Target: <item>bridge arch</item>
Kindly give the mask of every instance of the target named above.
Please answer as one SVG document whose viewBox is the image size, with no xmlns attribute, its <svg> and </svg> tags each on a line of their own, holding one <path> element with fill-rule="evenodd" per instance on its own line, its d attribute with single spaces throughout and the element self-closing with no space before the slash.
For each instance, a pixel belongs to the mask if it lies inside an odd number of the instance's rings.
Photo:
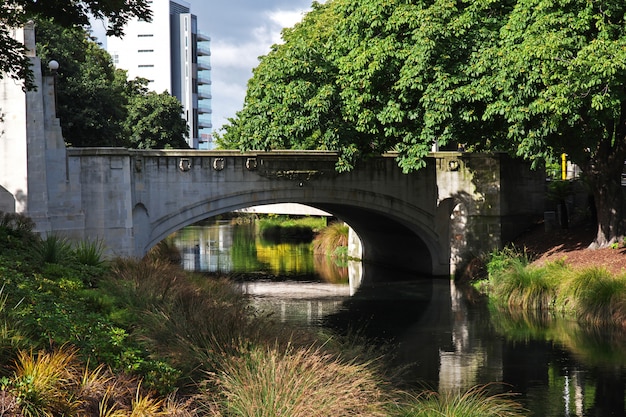
<svg viewBox="0 0 626 417">
<path fill-rule="evenodd" d="M 224 195 L 218 200 L 203 197 L 180 208 L 174 213 L 150 221 L 150 225 L 144 223 L 144 227 L 150 227 L 150 232 L 145 241 L 141 240 L 140 236 L 135 236 L 138 252 L 144 254 L 152 247 L 172 233 L 184 227 L 208 218 L 256 205 L 280 203 L 300 203 L 323 210 L 330 213 L 349 224 L 361 239 L 364 262 L 432 275 L 444 267 L 448 268 L 449 248 L 440 244 L 440 237 L 432 227 L 434 223 L 431 214 L 400 199 L 388 196 L 378 195 L 366 190 L 343 189 L 334 187 L 333 194 L 321 187 L 298 183 L 297 187 L 289 187 L 279 191 L 273 190 L 252 190 Z M 134 220 L 143 223 L 143 210 L 135 210 L 141 217 Z M 336 192 L 347 197 L 341 198 L 332 197 Z"/>
</svg>

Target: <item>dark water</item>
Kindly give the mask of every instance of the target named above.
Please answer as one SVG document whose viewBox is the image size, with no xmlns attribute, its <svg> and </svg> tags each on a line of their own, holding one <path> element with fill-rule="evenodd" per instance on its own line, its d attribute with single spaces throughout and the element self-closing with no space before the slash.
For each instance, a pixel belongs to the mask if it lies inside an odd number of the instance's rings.
<svg viewBox="0 0 626 417">
<path fill-rule="evenodd" d="M 346 332 L 358 327 L 374 343 L 389 344 L 394 366 L 403 367 L 402 380 L 405 385 L 443 390 L 463 391 L 478 384 L 494 383 L 494 390 L 514 392 L 533 416 L 626 416 L 626 337 L 625 333 L 584 329 L 573 322 L 548 315 L 536 317 L 521 314 L 516 317 L 497 311 L 491 311 L 486 304 L 448 280 L 416 276 L 404 276 L 389 270 L 360 269 L 360 264 L 353 264 L 351 268 L 313 257 L 309 245 L 270 244 L 257 238 L 253 226 L 221 224 L 183 229 L 176 237 L 177 245 L 184 250 L 185 268 L 213 272 L 244 273 L 255 278 L 242 284 L 258 308 L 273 313 L 276 319 L 310 325 L 322 325 Z"/>
</svg>

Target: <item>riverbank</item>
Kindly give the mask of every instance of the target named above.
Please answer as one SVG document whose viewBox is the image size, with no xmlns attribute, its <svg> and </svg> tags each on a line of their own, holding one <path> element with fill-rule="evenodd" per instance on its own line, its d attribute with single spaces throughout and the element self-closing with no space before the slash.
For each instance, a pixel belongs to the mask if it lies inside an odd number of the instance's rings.
<svg viewBox="0 0 626 417">
<path fill-rule="evenodd" d="M 567 230 L 546 231 L 539 227 L 528 231 L 504 250 L 490 254 L 486 267 L 486 278 L 478 281 L 474 286 L 482 293 L 488 295 L 495 306 L 512 311 L 539 312 L 551 312 L 574 318 L 582 324 L 621 329 L 626 329 L 626 249 L 623 242 L 604 249 L 590 249 L 589 245 L 594 240 L 594 228 L 588 224 L 579 224 Z"/>
<path fill-rule="evenodd" d="M 623 243 L 617 247 L 612 247 L 597 249 L 589 249 L 589 245 L 593 242 L 596 234 L 596 225 L 589 222 L 584 222 L 573 225 L 567 230 L 558 229 L 550 231 L 546 231 L 543 224 L 538 224 L 520 236 L 512 242 L 517 248 L 526 249 L 533 259 L 531 264 L 538 265 L 544 265 L 548 262 L 563 261 L 575 269 L 594 267 L 603 267 L 613 274 L 626 273 L 626 247 Z"/>
</svg>

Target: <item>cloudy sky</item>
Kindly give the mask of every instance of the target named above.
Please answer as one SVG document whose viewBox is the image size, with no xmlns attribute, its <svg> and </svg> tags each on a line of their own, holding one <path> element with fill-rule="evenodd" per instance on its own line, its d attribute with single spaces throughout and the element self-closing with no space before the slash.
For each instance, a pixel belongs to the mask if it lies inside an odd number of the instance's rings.
<svg viewBox="0 0 626 417">
<path fill-rule="evenodd" d="M 213 122 L 214 130 L 218 130 L 242 107 L 248 81 L 252 75 L 252 69 L 258 65 L 258 57 L 268 53 L 272 45 L 281 42 L 280 32 L 283 28 L 292 26 L 301 20 L 312 4 L 312 0 L 183 0 L 189 2 L 191 11 L 198 19 L 198 29 L 211 37 L 212 94 Z M 106 42 L 104 35 L 104 26 L 102 22 L 92 22 L 93 33 L 102 43 Z M 327 0 L 318 0 L 320 4 Z"/>
<path fill-rule="evenodd" d="M 290 27 L 302 19 L 304 13 L 310 9 L 311 0 L 187 0 L 191 6 L 191 12 L 197 16 L 199 30 L 211 35 L 211 46 L 213 127 L 217 130 L 231 117 L 242 108 L 247 82 L 252 75 L 252 69 L 257 66 L 259 56 L 267 54 L 273 44 L 280 42 L 280 33 L 283 27 Z"/>
</svg>

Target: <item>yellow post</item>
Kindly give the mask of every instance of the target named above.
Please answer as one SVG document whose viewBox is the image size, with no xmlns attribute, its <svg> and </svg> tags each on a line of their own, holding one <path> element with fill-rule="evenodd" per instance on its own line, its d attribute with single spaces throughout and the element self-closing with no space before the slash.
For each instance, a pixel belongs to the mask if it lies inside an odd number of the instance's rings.
<svg viewBox="0 0 626 417">
<path fill-rule="evenodd" d="M 562 180 L 566 180 L 567 178 L 567 155 L 566 153 L 562 153 L 561 158 L 561 176 Z"/>
</svg>

